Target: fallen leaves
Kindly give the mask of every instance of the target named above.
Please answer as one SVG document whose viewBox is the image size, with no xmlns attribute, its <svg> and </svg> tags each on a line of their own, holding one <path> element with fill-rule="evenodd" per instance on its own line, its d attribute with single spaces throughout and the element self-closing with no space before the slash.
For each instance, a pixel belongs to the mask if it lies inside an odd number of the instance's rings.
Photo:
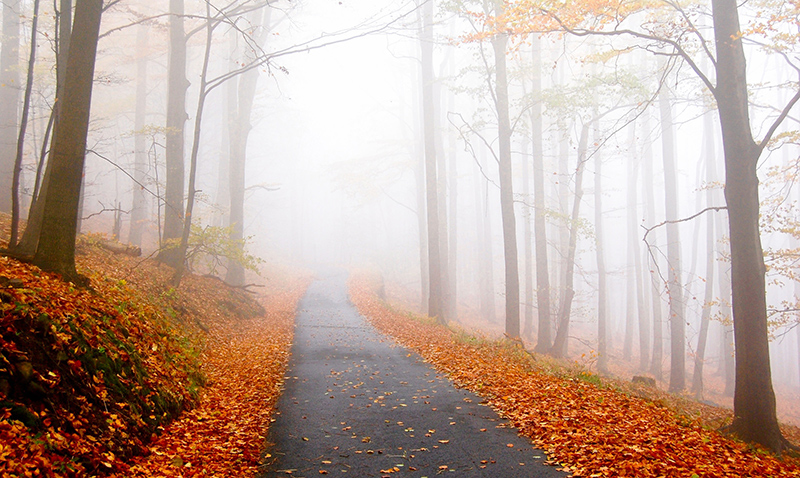
<svg viewBox="0 0 800 478">
<path fill-rule="evenodd" d="M 219 320 L 209 324 L 210 339 L 204 354 L 203 368 L 211 384 L 201 391 L 199 406 L 166 427 L 164 433 L 150 445 L 150 455 L 133 459 L 132 466 L 120 477 L 179 476 L 257 476 L 260 456 L 276 401 L 280 394 L 292 339 L 294 310 L 307 285 L 307 280 L 293 280 L 278 290 L 272 290 L 262 302 L 266 311 L 266 315 L 248 320 Z M 179 457 L 186 463 L 192 465 L 192 470 L 178 469 L 170 464 L 171 457 Z M 327 474 L 326 470 L 320 470 L 319 474 Z"/>
<path fill-rule="evenodd" d="M 520 432 L 546 451 L 552 464 L 560 463 L 565 470 L 580 476 L 775 476 L 798 476 L 800 469 L 797 460 L 787 458 L 783 461 L 720 435 L 658 403 L 628 395 L 575 377 L 554 375 L 538 369 L 527 353 L 521 352 L 518 346 L 484 340 L 464 340 L 463 333 L 458 334 L 425 318 L 417 319 L 407 313 L 393 310 L 377 298 L 366 279 L 354 276 L 350 283 L 351 300 L 371 323 L 420 355 L 440 371 L 447 373 L 455 383 L 485 397 L 490 405 L 511 422 Z"/>
<path fill-rule="evenodd" d="M 89 242 L 79 244 L 78 268 L 91 279 L 93 290 L 77 289 L 53 275 L 7 258 L 0 258 L 0 276 L 11 278 L 0 287 L 0 476 L 189 476 L 255 475 L 261 448 L 288 357 L 295 306 L 308 281 L 287 276 L 273 277 L 260 305 L 244 291 L 230 288 L 212 278 L 188 276 L 177 290 L 167 286 L 171 270 L 155 263 L 104 252 Z M 175 421 L 168 423 L 183 410 L 197 406 Z M 208 388 L 200 388 L 206 378 Z"/>
</svg>

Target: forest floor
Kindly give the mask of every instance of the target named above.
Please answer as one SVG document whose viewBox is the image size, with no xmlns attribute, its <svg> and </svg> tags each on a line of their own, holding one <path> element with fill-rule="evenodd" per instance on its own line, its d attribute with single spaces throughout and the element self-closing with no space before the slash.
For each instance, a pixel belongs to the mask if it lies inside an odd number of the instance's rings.
<svg viewBox="0 0 800 478">
<path fill-rule="evenodd" d="M 444 326 L 386 303 L 378 298 L 376 282 L 363 273 L 351 279 L 350 298 L 363 315 L 380 330 L 420 355 L 456 384 L 477 394 L 535 444 L 546 451 L 549 459 L 577 476 L 670 476 L 693 477 L 718 476 L 800 476 L 800 458 L 790 453 L 778 458 L 758 448 L 722 435 L 716 431 L 731 420 L 731 410 L 701 403 L 682 396 L 668 394 L 657 389 L 625 381 L 602 378 L 584 368 L 531 353 L 514 341 L 488 339 L 452 326 Z M 800 430 L 792 426 L 782 426 L 785 436 L 796 445 L 800 445 Z"/>
<path fill-rule="evenodd" d="M 296 305 L 308 283 L 308 277 L 276 267 L 267 268 L 258 282 L 265 284 L 256 295 L 226 285 L 213 277 L 187 275 L 176 289 L 168 285 L 172 270 L 152 260 L 112 253 L 99 247 L 100 236 L 81 236 L 77 256 L 78 271 L 91 279 L 91 289 L 80 289 L 30 265 L 0 256 L 0 477 L 34 476 L 63 477 L 107 476 L 124 477 L 257 476 L 273 406 L 279 395 L 291 343 Z M 8 228 L 0 216 L 0 243 Z"/>
</svg>

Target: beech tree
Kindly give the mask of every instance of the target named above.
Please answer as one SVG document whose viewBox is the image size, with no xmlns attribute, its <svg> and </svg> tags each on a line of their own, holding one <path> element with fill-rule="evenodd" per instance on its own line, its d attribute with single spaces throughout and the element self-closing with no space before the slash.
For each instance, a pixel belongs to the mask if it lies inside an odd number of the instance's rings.
<svg viewBox="0 0 800 478">
<path fill-rule="evenodd" d="M 444 322 L 444 290 L 442 278 L 442 258 L 440 253 L 439 220 L 439 201 L 434 123 L 435 113 L 433 83 L 434 79 L 433 66 L 433 22 L 434 0 L 428 0 L 421 6 L 420 30 L 423 132 L 425 167 L 426 213 L 427 221 L 428 281 L 429 286 L 428 301 L 428 315 Z"/>
<path fill-rule="evenodd" d="M 50 182 L 48 192 L 44 200 L 42 226 L 33 262 L 43 269 L 60 273 L 64 279 L 83 284 L 87 280 L 78 275 L 75 269 L 75 245 L 80 197 L 89 121 L 93 79 L 100 23 L 103 6 L 102 0 L 77 0 L 75 7 L 75 18 L 70 50 L 68 55 L 65 74 L 63 102 L 59 111 L 58 126 L 54 137 L 50 162 L 53 176 L 60 180 Z"/>
<path fill-rule="evenodd" d="M 748 34 L 766 36 L 784 60 L 793 61 L 786 51 L 792 51 L 796 44 L 793 36 L 779 34 L 771 26 L 778 24 L 796 25 L 797 19 L 780 10 L 743 29 L 740 24 L 738 3 L 734 0 L 711 0 L 714 36 L 713 43 L 706 40 L 695 24 L 696 17 L 707 13 L 700 9 L 688 11 L 672 1 L 656 5 L 612 1 L 598 4 L 558 3 L 551 6 L 527 0 L 520 0 L 508 13 L 507 18 L 516 33 L 527 36 L 531 30 L 560 30 L 579 36 L 595 35 L 608 38 L 627 37 L 645 48 L 651 47 L 661 54 L 679 58 L 691 69 L 716 100 L 721 126 L 726 178 L 725 189 L 730 237 L 732 301 L 736 359 L 736 385 L 734 395 L 734 420 L 728 429 L 747 441 L 756 442 L 778 453 L 789 446 L 778 428 L 769 354 L 764 260 L 759 229 L 759 198 L 757 168 L 758 160 L 781 124 L 800 98 L 800 88 L 793 86 L 790 100 L 776 108 L 777 112 L 759 140 L 755 141 L 750 118 L 746 62 L 743 40 Z M 670 28 L 660 28 L 659 21 L 640 25 L 635 14 L 649 9 L 664 22 L 672 21 Z M 713 74 L 703 69 L 693 55 L 694 51 L 712 58 Z"/>
</svg>

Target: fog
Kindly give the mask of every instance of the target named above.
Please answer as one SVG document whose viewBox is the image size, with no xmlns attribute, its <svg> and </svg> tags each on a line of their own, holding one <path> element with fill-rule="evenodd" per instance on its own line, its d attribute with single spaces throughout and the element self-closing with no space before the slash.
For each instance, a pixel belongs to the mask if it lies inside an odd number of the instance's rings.
<svg viewBox="0 0 800 478">
<path fill-rule="evenodd" d="M 707 209 L 725 207 L 723 149 L 716 107 L 705 86 L 682 60 L 639 48 L 636 39 L 584 37 L 550 33 L 511 37 L 507 51 L 512 170 L 520 287 L 522 338 L 532 349 L 537 342 L 536 272 L 525 245 L 533 243 L 533 232 L 526 234 L 526 220 L 533 226 L 535 118 L 540 120 L 553 335 L 564 289 L 570 226 L 577 234 L 567 359 L 597 372 L 599 296 L 598 244 L 603 250 L 606 307 L 608 372 L 626 378 L 660 369 L 659 386 L 666 389 L 670 366 L 667 219 L 679 233 L 681 304 L 685 309 L 686 394 L 690 390 L 703 310 L 711 314 L 705 358 L 703 399 L 730 406 L 732 389 L 725 390 L 732 343 L 729 289 L 722 285 L 730 269 L 726 211 Z M 208 76 L 223 75 L 262 54 L 246 146 L 243 232 L 249 253 L 274 263 L 313 270 L 322 266 L 371 271 L 383 279 L 390 299 L 420 313 L 427 312 L 427 251 L 419 234 L 425 218 L 422 167 L 425 158 L 419 28 L 420 8 L 412 1 L 380 0 L 270 1 L 264 44 L 252 49 L 258 27 L 242 12 L 235 28 L 223 23 L 213 32 Z M 463 37 L 482 30 L 480 18 L 456 11 L 461 2 L 436 2 L 433 55 L 436 154 L 439 171 L 439 216 L 446 224 L 443 252 L 457 299 L 447 320 L 494 337 L 503 337 L 506 289 L 500 193 L 498 119 L 494 101 L 495 63 L 490 37 L 478 42 Z M 164 211 L 165 147 L 169 52 L 167 4 L 123 0 L 104 12 L 95 78 L 82 211 L 82 231 L 113 235 L 116 214 L 120 241 L 129 242 L 134 192 L 145 190 L 147 218 L 141 243 L 145 256 L 158 251 Z M 794 258 L 798 242 L 795 179 L 798 158 L 796 110 L 792 109 L 758 163 L 762 220 L 762 243 L 767 256 L 767 299 L 771 314 L 771 365 L 780 418 L 799 424 L 800 355 Z M 198 202 L 191 221 L 198 226 L 228 226 L 230 205 L 229 162 L 232 129 L 230 105 L 240 90 L 238 75 L 207 94 L 201 126 L 197 178 Z M 37 66 L 22 181 L 23 210 L 27 212 L 55 86 L 52 5 L 42 5 Z M 762 138 L 796 89 L 796 73 L 782 57 L 747 43 L 753 136 Z M 206 40 L 198 33 L 187 40 L 185 157 L 187 177 Z M 676 217 L 668 218 L 664 164 L 665 110 L 671 114 L 676 178 Z M 640 368 L 640 319 L 645 315 L 648 355 L 653 347 L 652 318 L 657 308 L 662 318 L 662 363 Z M 146 129 L 135 126 L 137 62 L 146 62 Z M 580 139 L 584 126 L 588 135 L 578 222 L 571 221 L 579 167 Z M 186 0 L 186 32 L 204 27 L 205 3 Z M 146 168 L 137 177 L 135 136 L 144 137 Z M 28 52 L 29 19 L 22 17 L 20 57 Z M 698 13 L 700 33 L 712 38 L 709 17 Z M 711 300 L 706 299 L 709 253 L 713 270 Z M 146 29 L 147 46 L 137 46 L 137 32 Z M 247 275 L 247 284 L 270 280 L 268 276 Z M 597 199 L 602 199 L 601 232 L 598 236 Z M 482 10 L 479 2 L 463 2 L 472 13 Z M 19 2 L 24 13 L 32 2 Z M 533 49 L 541 51 L 536 65 Z"/>
</svg>

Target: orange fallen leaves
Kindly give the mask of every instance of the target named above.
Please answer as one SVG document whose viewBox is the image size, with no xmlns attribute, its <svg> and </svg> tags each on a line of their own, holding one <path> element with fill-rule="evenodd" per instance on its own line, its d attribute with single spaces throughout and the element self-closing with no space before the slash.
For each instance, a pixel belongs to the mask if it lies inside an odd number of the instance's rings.
<svg viewBox="0 0 800 478">
<path fill-rule="evenodd" d="M 204 353 L 203 369 L 209 380 L 209 386 L 202 390 L 198 406 L 166 427 L 164 433 L 149 445 L 150 455 L 135 458 L 128 470 L 115 476 L 124 477 L 139 477 L 162 476 L 168 477 L 257 476 L 261 453 L 276 401 L 279 396 L 292 339 L 296 305 L 305 290 L 308 280 L 295 280 L 277 291 L 272 291 L 262 302 L 267 312 L 264 316 L 248 320 L 219 320 L 209 325 L 209 343 Z"/>
<path fill-rule="evenodd" d="M 501 342 L 462 341 L 452 331 L 429 320 L 415 320 L 405 313 L 393 310 L 377 298 L 366 279 L 354 276 L 350 283 L 351 299 L 363 315 L 381 331 L 390 335 L 422 356 L 438 370 L 447 373 L 453 382 L 486 398 L 489 404 L 565 469 L 579 476 L 714 476 L 729 477 L 752 476 L 800 476 L 800 462 L 790 459 L 780 460 L 709 430 L 659 404 L 586 382 L 575 377 L 557 376 L 536 370 L 528 354 Z"/>
<path fill-rule="evenodd" d="M 229 288 L 215 279 L 188 275 L 176 291 L 167 285 L 172 270 L 149 261 L 111 254 L 85 241 L 79 244 L 78 270 L 90 277 L 93 290 L 76 289 L 53 275 L 26 264 L 0 257 L 0 305 L 0 476 L 206 476 L 255 475 L 273 404 L 277 398 L 289 350 L 295 306 L 308 280 L 273 276 L 262 303 L 267 312 L 243 291 Z M 208 387 L 197 393 L 204 376 L 209 380 Z M 170 423 L 181 410 L 197 406 Z M 131 456 L 146 453 L 130 462 Z"/>
</svg>

